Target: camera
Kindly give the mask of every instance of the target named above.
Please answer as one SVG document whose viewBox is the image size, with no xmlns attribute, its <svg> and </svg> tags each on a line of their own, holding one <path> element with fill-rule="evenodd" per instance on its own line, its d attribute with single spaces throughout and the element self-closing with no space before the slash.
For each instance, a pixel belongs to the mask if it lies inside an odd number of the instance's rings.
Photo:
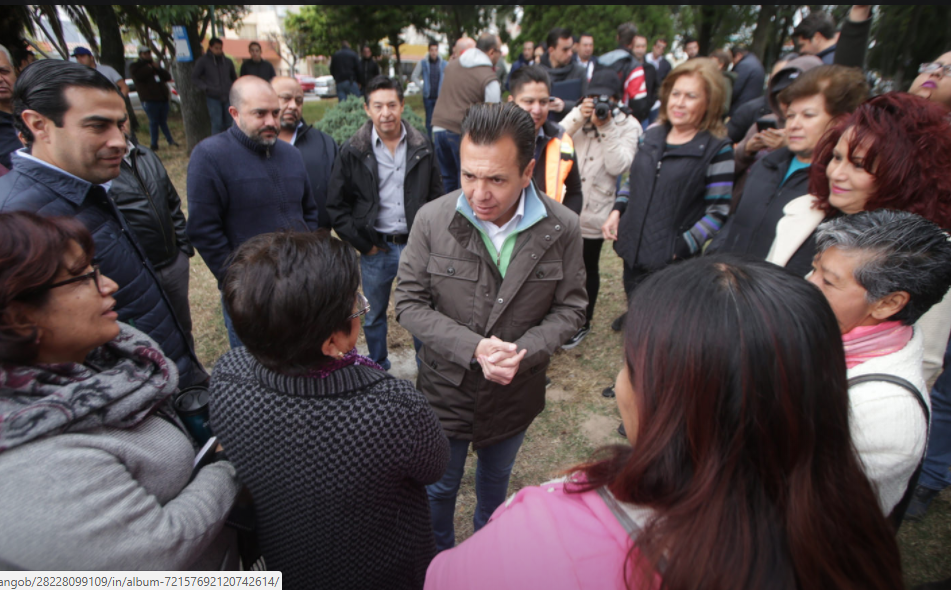
<svg viewBox="0 0 951 590">
<path fill-rule="evenodd" d="M 601 96 L 592 97 L 594 100 L 594 110 L 596 117 L 600 120 L 606 120 L 610 115 L 614 107 L 611 101 L 611 97 L 607 95 L 599 95 Z"/>
</svg>

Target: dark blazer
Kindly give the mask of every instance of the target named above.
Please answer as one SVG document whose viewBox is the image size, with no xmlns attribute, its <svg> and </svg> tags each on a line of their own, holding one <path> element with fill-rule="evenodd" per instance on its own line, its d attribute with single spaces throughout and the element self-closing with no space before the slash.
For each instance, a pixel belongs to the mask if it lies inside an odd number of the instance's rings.
<svg viewBox="0 0 951 590">
<path fill-rule="evenodd" d="M 188 343 L 185 333 L 176 319 L 152 266 L 125 219 L 112 200 L 103 191 L 90 191 L 93 185 L 14 153 L 14 170 L 0 179 L 0 212 L 29 211 L 45 216 L 67 216 L 79 220 L 92 234 L 95 246 L 94 262 L 100 266 L 101 272 L 119 284 L 119 290 L 114 294 L 119 321 L 127 323 L 148 334 L 175 363 L 179 370 L 181 387 L 196 385 L 208 377 Z"/>
<path fill-rule="evenodd" d="M 342 147 L 334 166 L 329 189 L 327 207 L 334 229 L 340 237 L 362 253 L 368 253 L 373 247 L 386 248 L 386 243 L 373 227 L 379 211 L 378 169 L 371 141 L 372 122 L 368 121 Z M 404 206 L 408 228 L 410 231 L 417 212 L 422 206 L 443 194 L 442 178 L 433 148 L 427 137 L 403 121 L 407 134 L 406 165 L 404 188 Z"/>
</svg>

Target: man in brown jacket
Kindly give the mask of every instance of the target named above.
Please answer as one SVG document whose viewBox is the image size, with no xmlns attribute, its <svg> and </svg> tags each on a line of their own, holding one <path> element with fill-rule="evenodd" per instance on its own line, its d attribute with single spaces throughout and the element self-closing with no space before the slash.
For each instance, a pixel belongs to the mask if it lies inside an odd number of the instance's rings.
<svg viewBox="0 0 951 590">
<path fill-rule="evenodd" d="M 544 407 L 546 371 L 552 353 L 584 324 L 587 301 L 579 216 L 545 196 L 533 186 L 535 127 L 530 115 L 513 104 L 473 106 L 463 122 L 460 149 L 462 188 L 424 206 L 418 212 L 400 263 L 396 296 L 396 319 L 421 342 L 418 388 L 427 396 L 451 442 L 451 462 L 441 481 L 428 487 L 437 548 L 443 550 L 454 546 L 453 518 L 455 501 L 470 441 L 477 453 L 475 530 L 479 530 L 505 498 L 512 466 L 528 426 Z"/>
</svg>

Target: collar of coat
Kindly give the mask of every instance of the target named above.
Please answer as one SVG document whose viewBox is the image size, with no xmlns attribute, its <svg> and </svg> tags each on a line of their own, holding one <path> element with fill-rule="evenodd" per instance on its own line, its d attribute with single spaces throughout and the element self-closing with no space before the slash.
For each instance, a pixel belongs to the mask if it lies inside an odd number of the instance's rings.
<svg viewBox="0 0 951 590">
<path fill-rule="evenodd" d="M 373 126 L 372 121 L 367 121 L 354 135 L 348 142 L 355 150 L 365 154 L 372 151 L 372 143 L 371 138 Z M 408 146 L 415 148 L 426 146 L 427 141 L 424 135 L 418 131 L 403 119 L 402 124 L 406 132 L 406 138 Z"/>
<path fill-rule="evenodd" d="M 525 200 L 523 217 L 519 222 L 514 231 L 518 233 L 526 230 L 548 216 L 547 210 L 542 202 L 535 189 L 534 183 L 530 183 L 523 191 L 520 197 Z M 466 218 L 477 229 L 483 233 L 484 227 L 476 216 L 464 194 L 461 191 L 457 201 L 456 210 Z"/>
</svg>

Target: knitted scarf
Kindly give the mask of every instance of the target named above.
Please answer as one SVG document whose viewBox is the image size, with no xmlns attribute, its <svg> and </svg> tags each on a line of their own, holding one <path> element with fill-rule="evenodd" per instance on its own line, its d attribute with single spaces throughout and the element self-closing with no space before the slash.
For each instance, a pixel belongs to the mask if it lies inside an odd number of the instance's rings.
<svg viewBox="0 0 951 590">
<path fill-rule="evenodd" d="M 845 349 L 847 368 L 851 369 L 871 359 L 891 354 L 903 349 L 910 341 L 913 335 L 913 327 L 905 325 L 897 321 L 891 321 L 872 326 L 860 326 L 843 335 L 843 341 Z"/>
<path fill-rule="evenodd" d="M 338 359 L 334 359 L 319 369 L 311 370 L 306 373 L 307 377 L 320 379 L 328 376 L 335 371 L 353 365 L 358 365 L 367 366 L 381 371 L 385 370 L 369 358 L 357 354 L 356 349 L 353 349 Z"/>
<path fill-rule="evenodd" d="M 149 337 L 129 326 L 120 323 L 121 332 L 115 339 L 90 353 L 84 363 L 39 364 L 31 366 L 0 365 L 0 453 L 42 437 L 69 432 L 82 432 L 104 426 L 125 429 L 137 425 L 177 390 L 178 372 L 174 364 L 168 361 Z"/>
</svg>

